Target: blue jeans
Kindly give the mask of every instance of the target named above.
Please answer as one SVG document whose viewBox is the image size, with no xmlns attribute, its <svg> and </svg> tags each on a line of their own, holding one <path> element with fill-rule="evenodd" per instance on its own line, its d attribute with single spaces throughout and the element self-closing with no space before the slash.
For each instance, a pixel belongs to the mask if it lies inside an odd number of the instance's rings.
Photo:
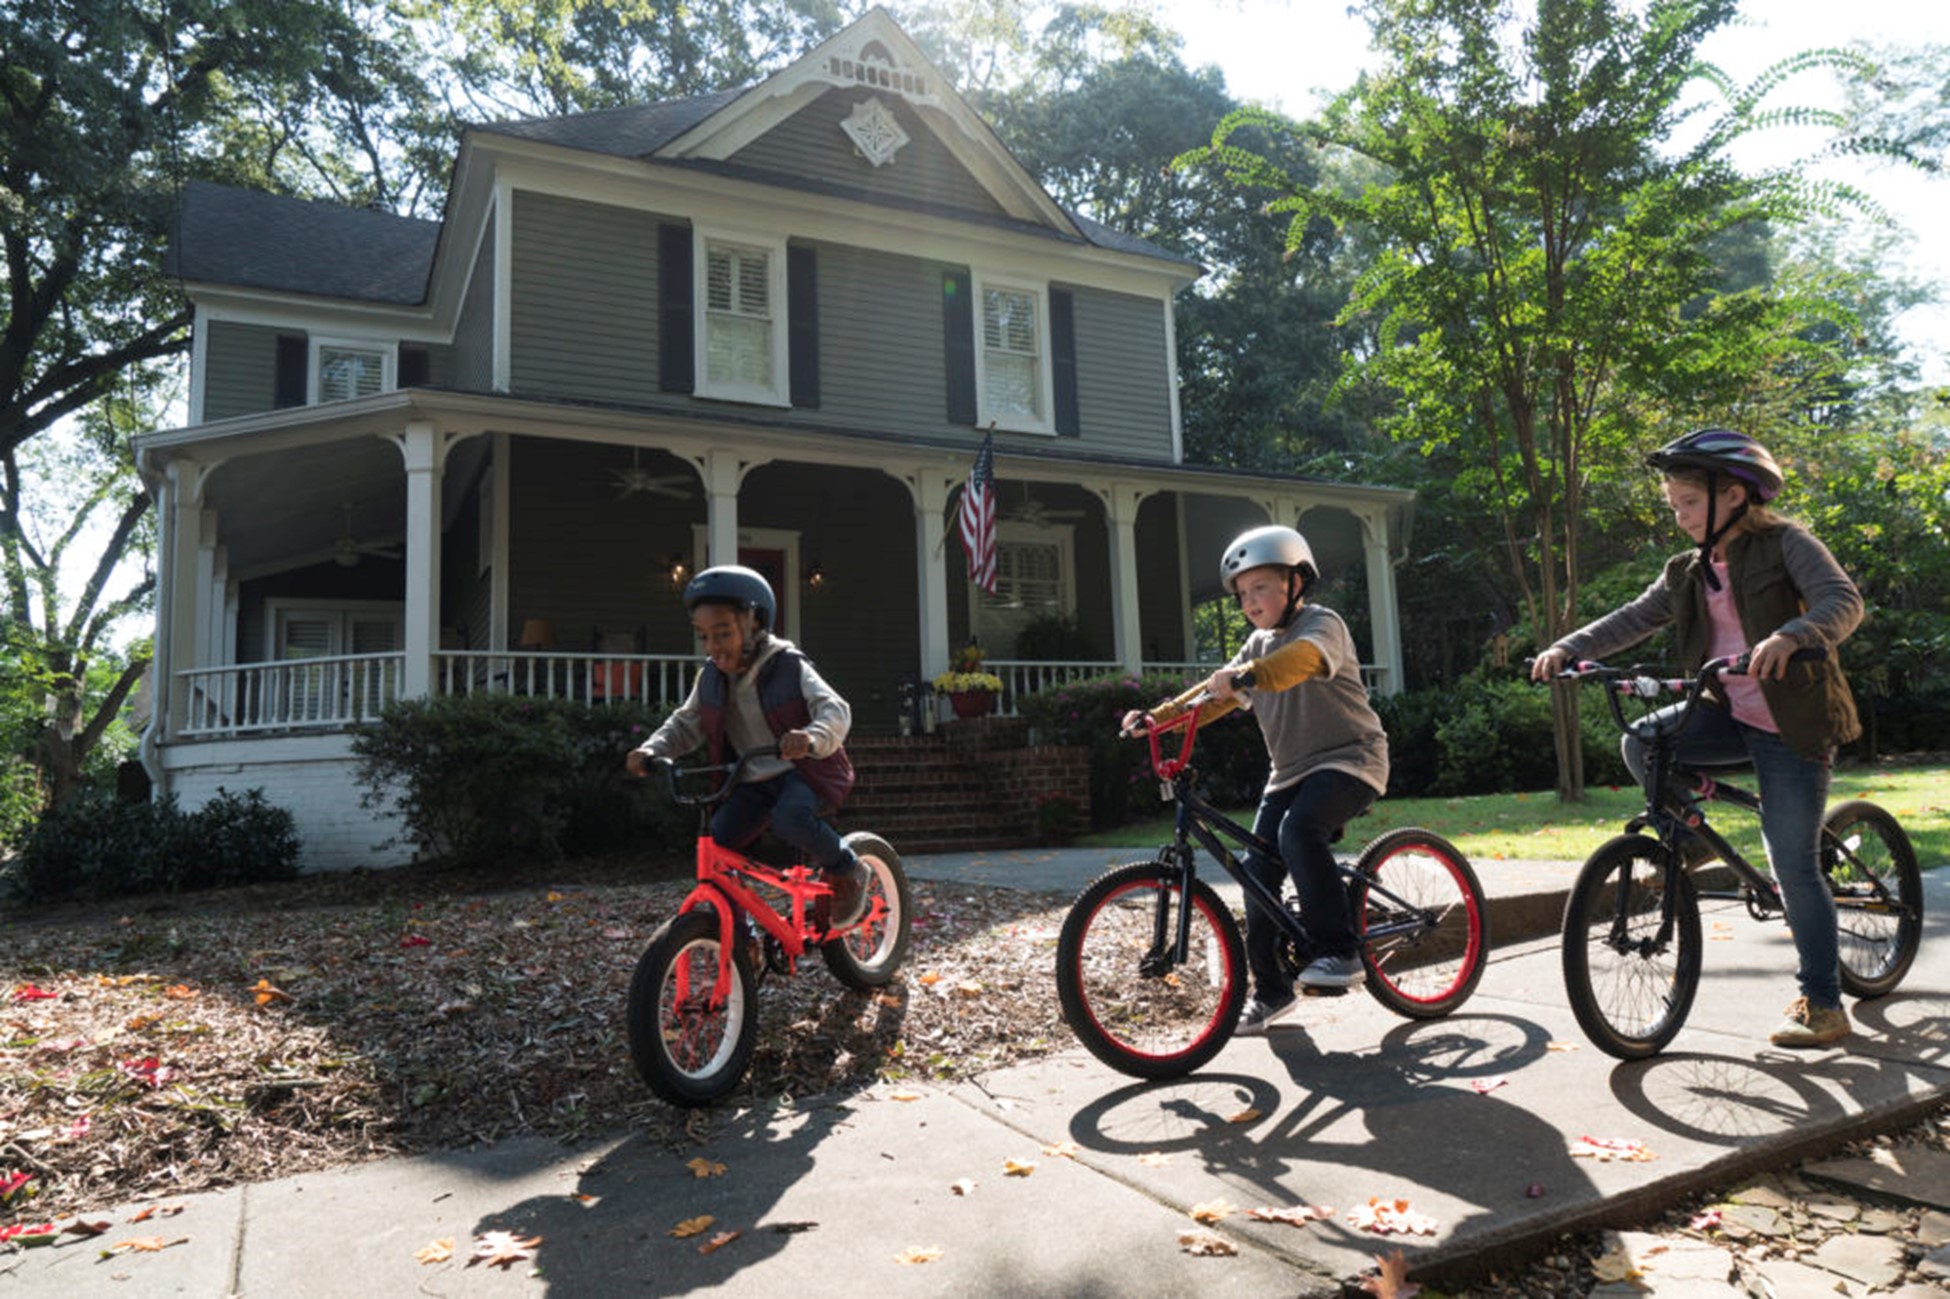
<svg viewBox="0 0 1950 1299">
<path fill-rule="evenodd" d="M 1706 768 L 1753 765 L 1762 802 L 1761 829 L 1773 875 L 1781 892 L 1798 957 L 1800 993 L 1814 1006 L 1834 1008 L 1841 1004 L 1838 970 L 1838 927 L 1835 903 L 1820 869 L 1820 834 L 1829 788 L 1832 763 L 1803 758 L 1774 733 L 1741 723 L 1724 708 L 1702 703 L 1678 741 L 1677 758 L 1684 765 Z M 1642 782 L 1645 765 L 1644 741 L 1629 733 L 1620 744 L 1628 767 Z M 1669 722 L 1680 706 L 1654 712 L 1640 726 Z"/>
<path fill-rule="evenodd" d="M 1378 795 L 1372 787 L 1342 771 L 1326 770 L 1309 775 L 1292 786 L 1265 794 L 1253 825 L 1257 835 L 1278 845 L 1282 862 L 1253 851 L 1245 855 L 1245 870 L 1277 896 L 1289 874 L 1294 882 L 1308 936 L 1324 956 L 1353 956 L 1358 948 L 1350 897 L 1330 847 L 1347 822 L 1371 807 Z M 1279 966 L 1278 951 L 1281 929 L 1247 894 L 1245 943 L 1256 994 L 1264 1001 L 1283 1002 L 1292 996 L 1291 982 Z"/>
<path fill-rule="evenodd" d="M 819 797 L 795 770 L 765 781 L 740 783 L 711 817 L 710 830 L 713 841 L 724 847 L 743 851 L 761 835 L 769 822 L 777 836 L 800 852 L 805 862 L 823 870 L 840 861 L 846 849 L 834 828 L 818 814 Z"/>
</svg>

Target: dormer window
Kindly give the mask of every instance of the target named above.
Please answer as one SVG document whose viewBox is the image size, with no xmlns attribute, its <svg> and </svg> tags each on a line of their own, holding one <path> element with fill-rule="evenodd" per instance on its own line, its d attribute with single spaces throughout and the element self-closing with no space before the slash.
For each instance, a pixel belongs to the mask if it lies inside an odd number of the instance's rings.
<svg viewBox="0 0 1950 1299">
<path fill-rule="evenodd" d="M 311 399 L 314 403 L 342 401 L 371 395 L 394 388 L 395 352 L 393 346 L 317 338 L 312 344 L 311 373 L 316 377 Z"/>
<path fill-rule="evenodd" d="M 699 232 L 704 274 L 698 278 L 701 371 L 697 388 L 699 396 L 788 406 L 785 384 L 786 327 L 785 250 L 781 244 L 725 238 Z"/>
</svg>

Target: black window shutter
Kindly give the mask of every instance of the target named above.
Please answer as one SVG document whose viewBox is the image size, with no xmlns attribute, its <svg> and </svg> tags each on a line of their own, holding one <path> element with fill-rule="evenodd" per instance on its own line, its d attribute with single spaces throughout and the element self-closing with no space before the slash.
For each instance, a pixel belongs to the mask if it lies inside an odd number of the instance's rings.
<svg viewBox="0 0 1950 1299">
<path fill-rule="evenodd" d="M 308 400 L 308 339 L 304 336 L 279 335 L 276 341 L 274 395 L 274 407 L 279 409 L 305 405 Z"/>
<path fill-rule="evenodd" d="M 399 348 L 397 365 L 396 386 L 402 388 L 426 386 L 430 378 L 430 355 L 426 347 L 402 344 Z"/>
<path fill-rule="evenodd" d="M 1080 435 L 1075 337 L 1072 293 L 1052 288 L 1049 294 L 1049 306 L 1055 431 L 1060 435 L 1074 437 Z"/>
<path fill-rule="evenodd" d="M 662 391 L 688 393 L 695 390 L 693 253 L 692 230 L 687 224 L 661 224 L 659 230 L 659 386 Z"/>
<path fill-rule="evenodd" d="M 787 248 L 788 337 L 790 402 L 795 407 L 817 408 L 820 403 L 819 308 L 817 290 L 817 257 L 813 248 L 794 245 Z"/>
<path fill-rule="evenodd" d="M 942 277 L 944 347 L 947 419 L 950 423 L 972 425 L 977 421 L 975 374 L 975 305 L 972 300 L 971 274 L 964 270 L 945 270 Z"/>
</svg>

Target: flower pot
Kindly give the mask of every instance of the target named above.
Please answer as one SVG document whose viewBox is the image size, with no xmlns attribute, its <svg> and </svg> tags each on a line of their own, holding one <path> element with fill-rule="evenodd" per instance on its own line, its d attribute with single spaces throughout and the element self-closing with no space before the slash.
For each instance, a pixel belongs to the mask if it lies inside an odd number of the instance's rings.
<svg viewBox="0 0 1950 1299">
<path fill-rule="evenodd" d="M 948 696 L 956 718 L 969 719 L 986 716 L 994 709 L 996 693 L 988 690 L 951 691 Z"/>
</svg>

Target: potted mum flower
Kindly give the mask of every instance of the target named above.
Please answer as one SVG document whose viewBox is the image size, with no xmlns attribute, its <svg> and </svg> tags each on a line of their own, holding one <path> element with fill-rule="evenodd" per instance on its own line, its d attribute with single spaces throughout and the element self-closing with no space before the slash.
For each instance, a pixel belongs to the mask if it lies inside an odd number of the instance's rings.
<svg viewBox="0 0 1950 1299">
<path fill-rule="evenodd" d="M 1002 688 L 1002 680 L 997 676 L 982 670 L 985 656 L 979 645 L 972 641 L 955 652 L 950 670 L 935 677 L 931 684 L 936 692 L 947 695 L 957 717 L 965 719 L 985 716 L 993 710 L 996 698 Z"/>
</svg>

